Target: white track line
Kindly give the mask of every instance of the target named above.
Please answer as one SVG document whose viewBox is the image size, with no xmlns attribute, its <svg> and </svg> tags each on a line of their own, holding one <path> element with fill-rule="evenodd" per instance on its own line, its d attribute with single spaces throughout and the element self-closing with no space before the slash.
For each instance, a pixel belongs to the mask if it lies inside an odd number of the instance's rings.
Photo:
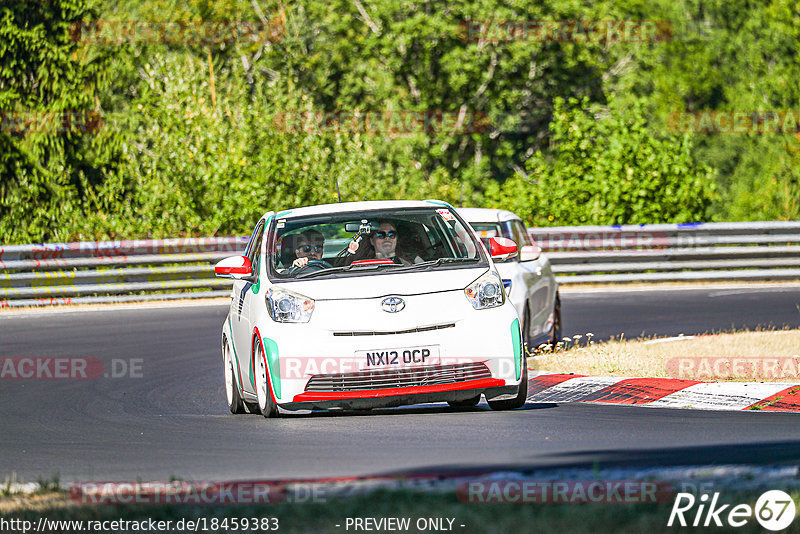
<svg viewBox="0 0 800 534">
<path fill-rule="evenodd" d="M 711 410 L 742 410 L 753 404 L 773 395 L 778 392 L 791 386 L 791 384 L 761 383 L 728 383 L 702 383 L 693 385 L 643 406 L 654 407 L 684 407 Z"/>
</svg>

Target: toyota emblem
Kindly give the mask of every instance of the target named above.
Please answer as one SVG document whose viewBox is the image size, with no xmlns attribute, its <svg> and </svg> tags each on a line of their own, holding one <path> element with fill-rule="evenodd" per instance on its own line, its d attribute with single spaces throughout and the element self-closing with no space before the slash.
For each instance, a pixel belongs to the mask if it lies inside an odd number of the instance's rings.
<svg viewBox="0 0 800 534">
<path fill-rule="evenodd" d="M 405 303 L 403 299 L 398 297 L 388 297 L 383 299 L 381 303 L 383 310 L 389 313 L 397 313 L 405 308 Z"/>
</svg>

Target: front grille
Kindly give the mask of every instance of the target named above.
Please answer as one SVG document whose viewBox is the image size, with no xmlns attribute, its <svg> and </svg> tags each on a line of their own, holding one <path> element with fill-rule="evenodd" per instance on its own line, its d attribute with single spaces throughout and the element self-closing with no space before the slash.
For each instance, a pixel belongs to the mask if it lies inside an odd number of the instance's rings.
<svg viewBox="0 0 800 534">
<path fill-rule="evenodd" d="M 472 380 L 491 378 L 491 372 L 485 364 L 480 362 L 473 363 L 431 366 L 419 368 L 363 371 L 365 372 L 317 375 L 313 376 L 306 385 L 305 391 L 330 392 L 353 391 L 420 386 L 457 383 Z"/>
<path fill-rule="evenodd" d="M 418 327 L 410 329 L 387 331 L 341 331 L 333 332 L 333 336 L 369 336 L 392 335 L 423 332 L 431 331 L 455 327 L 455 323 L 451 323 L 445 324 Z"/>
</svg>

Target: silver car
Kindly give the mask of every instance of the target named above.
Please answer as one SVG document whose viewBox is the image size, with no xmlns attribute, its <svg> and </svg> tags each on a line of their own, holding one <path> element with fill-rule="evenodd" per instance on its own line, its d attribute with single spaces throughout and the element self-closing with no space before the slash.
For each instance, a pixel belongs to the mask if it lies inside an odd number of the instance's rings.
<svg viewBox="0 0 800 534">
<path fill-rule="evenodd" d="M 531 238 L 520 217 L 509 211 L 496 209 L 476 208 L 459 208 L 458 212 L 473 228 L 476 234 L 487 247 L 490 237 L 504 237 L 515 241 L 519 248 L 519 254 L 502 262 L 495 262 L 510 300 L 516 309 L 523 326 L 523 339 L 529 352 L 543 344 L 551 344 L 555 346 L 561 337 L 561 312 L 558 285 L 553 274 L 550 262 Z"/>
</svg>

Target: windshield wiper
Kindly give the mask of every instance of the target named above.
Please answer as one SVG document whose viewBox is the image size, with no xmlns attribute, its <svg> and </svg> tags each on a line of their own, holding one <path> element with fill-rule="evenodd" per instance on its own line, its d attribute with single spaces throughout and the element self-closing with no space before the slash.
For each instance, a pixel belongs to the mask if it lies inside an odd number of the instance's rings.
<svg viewBox="0 0 800 534">
<path fill-rule="evenodd" d="M 431 260 L 406 266 L 396 269 L 396 271 L 405 271 L 414 270 L 418 268 L 430 268 L 439 266 L 444 264 L 465 263 L 476 263 L 480 260 L 477 258 L 457 258 L 443 257 L 435 260 Z"/>
<path fill-rule="evenodd" d="M 295 276 L 295 279 L 302 279 L 342 272 L 361 271 L 373 271 L 391 267 L 394 272 L 401 272 L 413 270 L 420 268 L 430 268 L 445 264 L 464 263 L 476 263 L 480 261 L 479 258 L 452 258 L 446 257 L 410 265 L 388 264 L 353 264 L 345 266 L 333 267 L 301 274 Z"/>
<path fill-rule="evenodd" d="M 333 267 L 301 274 L 295 276 L 295 279 L 310 278 L 321 275 L 331 274 L 340 272 L 344 272 L 368 270 L 377 270 L 384 267 L 396 267 L 399 265 L 393 264 L 353 264 L 344 266 Z"/>
<path fill-rule="evenodd" d="M 348 270 L 350 266 L 341 266 L 337 267 L 332 267 L 300 274 L 295 276 L 295 279 L 308 278 L 323 274 L 331 274 L 335 272 L 340 272 Z"/>
</svg>

